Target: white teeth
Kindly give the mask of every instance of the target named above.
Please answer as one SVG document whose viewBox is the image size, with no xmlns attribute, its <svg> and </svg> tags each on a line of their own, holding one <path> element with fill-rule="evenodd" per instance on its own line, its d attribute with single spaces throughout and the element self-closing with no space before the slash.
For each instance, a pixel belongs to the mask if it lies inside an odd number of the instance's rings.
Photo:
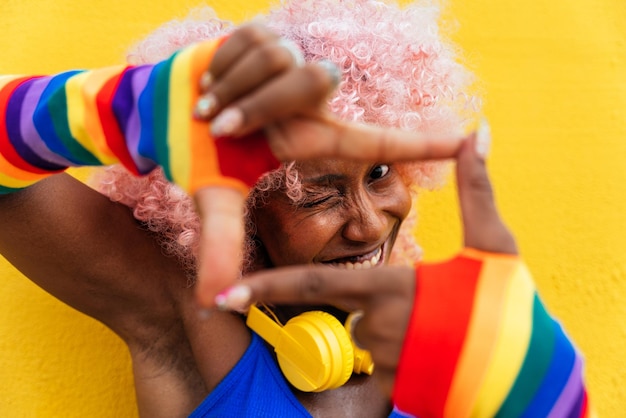
<svg viewBox="0 0 626 418">
<path fill-rule="evenodd" d="M 338 268 L 342 268 L 350 270 L 367 269 L 377 266 L 381 258 L 382 254 L 382 248 L 379 248 L 371 259 L 360 262 L 354 263 L 350 262 L 342 263 L 333 263 L 332 265 Z"/>
</svg>

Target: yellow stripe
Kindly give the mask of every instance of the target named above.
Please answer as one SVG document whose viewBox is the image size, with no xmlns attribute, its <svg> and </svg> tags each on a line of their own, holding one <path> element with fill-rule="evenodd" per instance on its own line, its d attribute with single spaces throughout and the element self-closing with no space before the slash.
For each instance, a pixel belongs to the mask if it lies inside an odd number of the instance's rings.
<svg viewBox="0 0 626 418">
<path fill-rule="evenodd" d="M 84 122 L 85 131 L 87 135 L 87 139 L 93 144 L 94 155 L 105 165 L 109 165 L 118 162 L 118 158 L 113 153 L 107 144 L 106 139 L 97 107 L 97 95 L 106 83 L 113 77 L 120 73 L 126 67 L 122 66 L 113 66 L 89 72 L 83 87 L 82 94 L 85 105 L 86 112 Z"/>
<path fill-rule="evenodd" d="M 494 416 L 505 399 L 516 379 L 526 354 L 532 330 L 534 285 L 524 265 L 520 263 L 512 276 L 506 295 L 503 315 L 494 352 L 483 383 L 476 401 L 471 417 L 490 417 Z"/>
<path fill-rule="evenodd" d="M 68 123 L 70 132 L 73 138 L 85 148 L 95 155 L 95 153 L 92 146 L 90 146 L 87 134 L 84 130 L 84 120 L 85 110 L 84 103 L 82 99 L 82 87 L 89 74 L 84 72 L 73 76 L 68 79 L 65 85 L 68 117 Z"/>
<path fill-rule="evenodd" d="M 470 415 L 495 347 L 497 332 L 502 316 L 504 295 L 509 285 L 512 273 L 519 262 L 518 257 L 498 257 L 488 256 L 484 260 L 476 292 L 476 296 L 466 338 L 449 392 L 444 411 L 444 417 L 466 417 Z"/>
<path fill-rule="evenodd" d="M 89 111 L 87 101 L 88 99 L 83 94 L 85 86 L 92 72 L 83 72 L 69 78 L 66 83 L 65 87 L 67 103 L 68 121 L 69 129 L 72 136 L 76 141 L 103 163 L 111 163 L 116 162 L 106 155 L 102 153 L 95 144 L 94 140 L 90 135 L 86 128 L 86 118 Z"/>
<path fill-rule="evenodd" d="M 191 134 L 192 111 L 191 107 L 192 99 L 192 89 L 198 89 L 197 83 L 190 79 L 190 68 L 192 63 L 193 53 L 198 45 L 194 45 L 181 51 L 175 58 L 171 68 L 169 95 L 168 144 L 170 152 L 170 168 L 173 181 L 187 191 L 189 187 L 191 166 L 191 146 L 190 142 Z"/>
</svg>

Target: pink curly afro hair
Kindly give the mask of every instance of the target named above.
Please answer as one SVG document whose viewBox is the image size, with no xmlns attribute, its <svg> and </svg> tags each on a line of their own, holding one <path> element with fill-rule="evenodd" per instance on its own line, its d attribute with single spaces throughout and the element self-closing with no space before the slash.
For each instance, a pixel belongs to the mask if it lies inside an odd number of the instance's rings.
<svg viewBox="0 0 626 418">
<path fill-rule="evenodd" d="M 329 103 L 331 110 L 342 119 L 437 134 L 463 131 L 478 111 L 479 101 L 469 93 L 473 80 L 472 74 L 457 61 L 457 51 L 439 32 L 440 7 L 432 1 L 421 1 L 402 7 L 395 4 L 368 0 L 285 0 L 267 15 L 257 18 L 276 32 L 300 45 L 307 61 L 326 59 L 333 61 L 342 71 L 341 83 Z M 165 180 L 159 170 L 143 178 L 134 177 L 119 167 L 108 169 L 97 178 L 97 188 L 113 200 L 122 202 L 133 209 L 134 216 L 158 236 L 167 254 L 177 256 L 193 279 L 198 244 L 199 222 L 189 197 Z M 218 18 L 209 7 L 195 11 L 186 20 L 170 22 L 159 28 L 133 48 L 127 58 L 132 65 L 162 60 L 178 49 L 196 41 L 218 37 L 233 30 L 235 26 Z M 261 204 L 268 191 L 282 189 L 295 203 L 301 198 L 296 164 L 290 163 L 262 177 L 248 196 L 248 211 Z M 440 163 L 406 163 L 397 165 L 405 181 L 416 191 L 420 188 L 432 188 L 442 181 L 447 166 Z M 417 217 L 414 209 L 404 223 L 393 251 L 391 262 L 396 264 L 411 263 L 420 257 L 420 251 L 412 234 Z M 248 235 L 244 271 L 250 266 L 255 257 L 254 226 L 248 215 Z"/>
</svg>

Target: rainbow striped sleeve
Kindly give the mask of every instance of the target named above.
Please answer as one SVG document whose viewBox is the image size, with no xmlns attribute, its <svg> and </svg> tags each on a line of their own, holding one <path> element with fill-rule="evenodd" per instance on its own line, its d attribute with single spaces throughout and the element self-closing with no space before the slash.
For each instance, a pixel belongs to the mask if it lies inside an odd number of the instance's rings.
<svg viewBox="0 0 626 418">
<path fill-rule="evenodd" d="M 400 410 L 422 418 L 430 417 L 592 417 L 582 376 L 582 358 L 560 326 L 547 312 L 540 300 L 529 272 L 517 256 L 484 253 L 471 249 L 466 249 L 449 262 L 419 265 L 416 270 L 416 296 L 397 372 L 393 400 Z"/>
<path fill-rule="evenodd" d="M 106 165 L 120 163 L 137 175 L 148 173 L 157 166 L 162 166 L 167 178 L 192 194 L 199 188 L 214 185 L 233 187 L 246 193 L 260 175 L 279 166 L 264 138 L 259 134 L 236 140 L 210 138 L 208 123 L 195 120 L 192 116 L 194 105 L 198 98 L 198 81 L 203 71 L 208 68 L 214 53 L 221 44 L 221 39 L 194 44 L 179 51 L 167 59 L 154 65 L 111 67 L 88 71 L 73 71 L 42 77 L 0 76 L 0 193 L 9 193 L 27 187 L 41 179 L 72 166 Z"/>
</svg>

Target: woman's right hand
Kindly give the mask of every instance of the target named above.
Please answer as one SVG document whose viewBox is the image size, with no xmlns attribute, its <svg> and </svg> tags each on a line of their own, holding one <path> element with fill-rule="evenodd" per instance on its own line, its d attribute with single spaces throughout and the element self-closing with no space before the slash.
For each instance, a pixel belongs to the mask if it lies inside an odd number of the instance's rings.
<svg viewBox="0 0 626 418">
<path fill-rule="evenodd" d="M 368 161 L 377 160 L 387 161 L 450 158 L 456 154 L 464 137 L 452 133 L 447 137 L 431 137 L 418 133 L 340 121 L 327 110 L 327 100 L 341 80 L 341 70 L 329 61 L 305 63 L 302 53 L 296 44 L 278 36 L 262 25 L 251 24 L 242 27 L 227 38 L 215 54 L 210 67 L 200 82 L 201 97 L 196 110 L 197 117 L 211 122 L 212 136 L 223 138 L 235 138 L 263 129 L 275 156 L 281 161 L 300 160 L 323 157 L 338 157 Z"/>
<path fill-rule="evenodd" d="M 263 129 L 273 154 L 281 161 L 300 160 L 323 157 L 334 157 L 373 161 L 418 160 L 452 158 L 456 155 L 463 141 L 461 135 L 442 138 L 429 137 L 419 133 L 339 121 L 327 109 L 327 98 L 337 86 L 340 74 L 335 66 L 329 63 L 303 63 L 295 47 L 261 25 L 251 24 L 238 29 L 227 38 L 217 51 L 208 70 L 199 82 L 201 94 L 195 113 L 197 118 L 210 122 L 213 136 L 226 141 Z M 197 301 L 202 309 L 214 306 L 213 297 L 222 289 L 234 283 L 239 273 L 243 235 L 243 213 L 244 197 L 237 191 L 222 187 L 207 187 L 197 191 L 194 197 L 202 222 L 198 279 L 196 286 Z"/>
</svg>

